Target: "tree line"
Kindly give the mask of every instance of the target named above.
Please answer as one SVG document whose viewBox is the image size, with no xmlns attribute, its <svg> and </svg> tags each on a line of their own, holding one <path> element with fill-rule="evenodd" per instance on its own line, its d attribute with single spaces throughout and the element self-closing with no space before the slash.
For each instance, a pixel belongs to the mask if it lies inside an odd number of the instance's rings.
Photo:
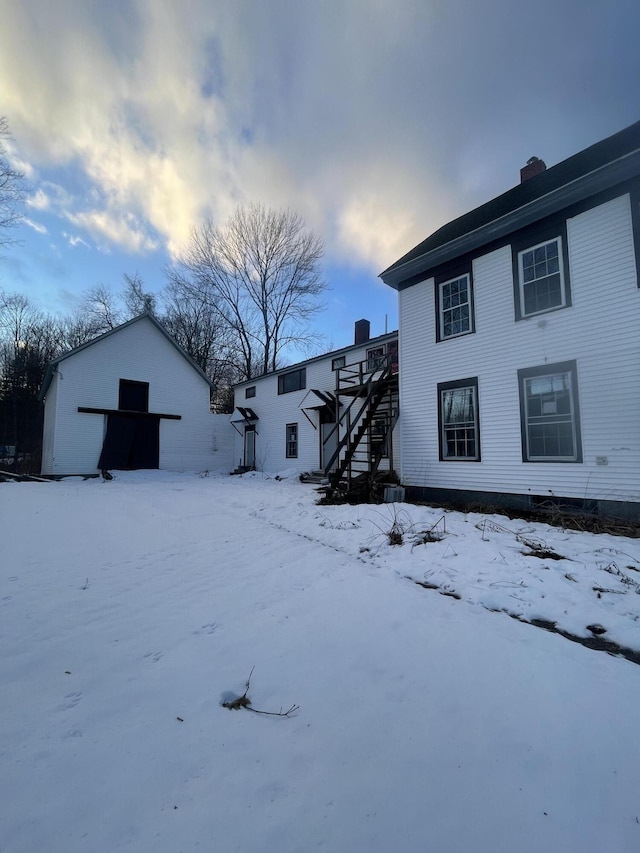
<svg viewBox="0 0 640 853">
<path fill-rule="evenodd" d="M 234 383 L 261 375 L 280 366 L 287 346 L 312 347 L 320 341 L 309 325 L 320 306 L 319 299 L 325 288 L 321 275 L 322 243 L 295 212 L 252 204 L 240 207 L 221 227 L 208 220 L 194 229 L 182 254 L 164 270 L 165 284 L 160 292 L 149 291 L 138 274 L 126 274 L 118 291 L 101 284 L 87 289 L 74 312 L 63 317 L 42 311 L 25 294 L 0 289 L 0 447 L 16 447 L 16 454 L 32 469 L 38 465 L 42 431 L 42 406 L 38 397 L 49 361 L 146 311 L 153 313 L 217 388 L 212 398 L 212 411 L 232 411 Z M 19 205 L 26 195 L 21 175 L 10 167 L 2 142 L 8 135 L 6 121 L 0 118 L 0 247 L 13 243 L 10 230 L 19 220 Z"/>
</svg>

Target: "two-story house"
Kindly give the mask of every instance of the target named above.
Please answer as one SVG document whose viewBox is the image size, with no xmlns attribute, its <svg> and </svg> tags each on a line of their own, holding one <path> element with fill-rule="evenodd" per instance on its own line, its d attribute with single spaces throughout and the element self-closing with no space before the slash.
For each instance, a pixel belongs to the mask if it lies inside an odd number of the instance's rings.
<svg viewBox="0 0 640 853">
<path fill-rule="evenodd" d="M 391 469 L 398 465 L 399 455 L 392 439 L 397 417 L 398 336 L 396 331 L 370 339 L 369 320 L 356 321 L 354 344 L 243 382 L 235 386 L 235 409 L 231 421 L 235 431 L 234 461 L 239 470 L 256 469 L 271 473 L 290 468 L 304 473 L 312 471 L 348 483 L 359 474 Z"/>
<path fill-rule="evenodd" d="M 640 520 L 640 121 L 549 169 L 535 157 L 521 170 L 521 184 L 441 228 L 382 273 L 381 279 L 399 292 L 401 480 L 409 497 L 530 509 L 550 504 L 581 508 L 604 515 Z"/>
</svg>

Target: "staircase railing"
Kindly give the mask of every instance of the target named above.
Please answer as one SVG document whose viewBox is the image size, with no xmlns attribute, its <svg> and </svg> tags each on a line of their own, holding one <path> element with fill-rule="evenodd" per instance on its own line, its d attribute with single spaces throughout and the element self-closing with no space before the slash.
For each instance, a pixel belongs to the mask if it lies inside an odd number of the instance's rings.
<svg viewBox="0 0 640 853">
<path fill-rule="evenodd" d="M 336 380 L 336 396 L 339 404 L 340 396 L 352 395 L 351 401 L 338 415 L 336 424 L 326 437 L 328 438 L 344 426 L 345 430 L 325 468 L 325 472 L 334 483 L 340 480 L 349 467 L 364 435 L 370 427 L 377 410 L 388 390 L 388 381 L 396 371 L 390 356 L 380 356 L 338 369 Z M 373 460 L 377 470 L 388 446 L 390 432 L 394 426 L 390 425 L 385 434 L 384 439 Z M 395 418 L 391 418 L 394 425 L 397 420 L 397 408 Z M 381 453 L 380 458 L 376 462 L 377 453 Z M 344 457 L 340 458 L 346 447 Z"/>
</svg>

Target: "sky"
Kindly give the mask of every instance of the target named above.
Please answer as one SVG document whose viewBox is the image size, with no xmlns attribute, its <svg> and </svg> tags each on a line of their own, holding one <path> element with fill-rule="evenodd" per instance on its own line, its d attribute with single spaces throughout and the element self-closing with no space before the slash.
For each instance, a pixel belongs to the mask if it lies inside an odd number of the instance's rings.
<svg viewBox="0 0 640 853">
<path fill-rule="evenodd" d="M 148 290 L 160 291 L 165 283 L 164 270 L 207 216 L 221 226 L 240 204 L 256 202 L 297 211 L 324 243 L 323 274 L 328 287 L 316 325 L 330 348 L 351 344 L 354 320 L 367 316 L 374 336 L 397 327 L 397 295 L 377 278 L 380 272 L 443 224 L 518 184 L 520 167 L 534 154 L 552 165 L 640 119 L 640 4 L 635 0 L 539 0 L 535 3 L 463 0 L 127 0 L 0 0 L 0 110 L 12 130 L 11 158 L 29 182 L 24 222 L 14 234 L 21 241 L 0 260 L 0 288 L 29 295 L 40 308 L 62 315 L 74 310 L 82 292 L 98 284 L 120 290 L 124 273 L 139 273 Z"/>
</svg>

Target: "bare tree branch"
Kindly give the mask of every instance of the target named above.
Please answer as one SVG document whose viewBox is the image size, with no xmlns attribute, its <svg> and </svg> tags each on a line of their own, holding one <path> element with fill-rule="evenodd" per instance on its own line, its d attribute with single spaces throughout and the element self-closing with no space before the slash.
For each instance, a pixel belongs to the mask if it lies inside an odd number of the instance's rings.
<svg viewBox="0 0 640 853">
<path fill-rule="evenodd" d="M 17 225 L 22 217 L 19 206 L 24 202 L 25 191 L 23 182 L 24 174 L 12 168 L 6 154 L 6 148 L 2 141 L 8 141 L 10 137 L 9 129 L 6 117 L 0 115 L 0 246 L 6 246 L 17 242 L 5 232 Z"/>
<path fill-rule="evenodd" d="M 123 314 L 118 304 L 118 297 L 106 286 L 99 284 L 89 289 L 82 298 L 80 305 L 80 312 L 88 322 L 93 332 L 92 337 L 114 329 L 123 322 Z"/>
<path fill-rule="evenodd" d="M 156 297 L 153 293 L 145 291 L 142 279 L 137 271 L 132 275 L 124 273 L 125 287 L 121 297 L 126 307 L 128 314 L 132 317 L 145 312 L 156 313 Z"/>
<path fill-rule="evenodd" d="M 319 297 L 326 288 L 319 270 L 324 247 L 317 236 L 306 230 L 301 217 L 290 211 L 277 211 L 256 204 L 239 208 L 222 228 L 215 227 L 211 221 L 192 231 L 191 240 L 174 273 L 193 297 L 205 301 L 234 334 L 243 379 L 276 369 L 283 351 L 288 345 L 310 343 L 314 335 L 308 331 L 308 323 L 320 308 Z"/>
<path fill-rule="evenodd" d="M 231 710 L 237 710 L 244 708 L 257 714 L 282 717 L 288 717 L 299 710 L 299 706 L 295 704 L 290 707 L 287 711 L 280 710 L 276 712 L 263 710 L 254 708 L 248 696 L 248 689 L 249 691 L 251 677 L 255 668 L 255 664 L 251 670 L 247 679 L 244 693 L 240 696 L 222 703 L 222 706 Z"/>
</svg>

